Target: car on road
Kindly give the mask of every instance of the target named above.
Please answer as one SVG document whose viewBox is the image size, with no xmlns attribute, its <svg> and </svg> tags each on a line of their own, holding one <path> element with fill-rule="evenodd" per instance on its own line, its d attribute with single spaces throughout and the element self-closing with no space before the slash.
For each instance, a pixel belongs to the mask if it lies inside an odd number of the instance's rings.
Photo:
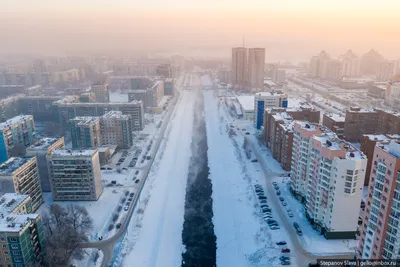
<svg viewBox="0 0 400 267">
<path fill-rule="evenodd" d="M 288 248 L 284 248 L 280 251 L 283 253 L 289 253 L 290 251 L 290 249 Z"/>
<path fill-rule="evenodd" d="M 137 183 L 141 180 L 138 179 L 134 181 L 136 182 L 134 183 Z"/>
<path fill-rule="evenodd" d="M 282 193 L 278 190 L 277 189 L 276 193 L 279 197 L 281 194 Z"/>
<path fill-rule="evenodd" d="M 285 245 L 288 243 L 285 241 L 280 241 L 275 243 L 278 245 Z M 281 257 L 285 257 L 287 256 L 283 256 Z"/>
<path fill-rule="evenodd" d="M 259 161 L 257 159 L 254 159 L 250 161 L 254 163 L 257 162 Z"/>
<path fill-rule="evenodd" d="M 139 174 L 139 170 L 138 169 L 135 173 L 135 175 L 138 175 Z"/>
<path fill-rule="evenodd" d="M 282 203 L 283 206 L 286 206 L 287 204 L 284 200 Z"/>
<path fill-rule="evenodd" d="M 281 202 L 285 200 L 284 199 L 283 197 L 279 197 L 279 199 Z"/>
</svg>

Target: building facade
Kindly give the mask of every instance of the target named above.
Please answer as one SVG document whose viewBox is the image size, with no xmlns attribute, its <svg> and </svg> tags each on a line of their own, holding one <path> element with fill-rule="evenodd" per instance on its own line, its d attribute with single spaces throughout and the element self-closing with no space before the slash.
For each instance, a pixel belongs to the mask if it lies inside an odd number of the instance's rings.
<svg viewBox="0 0 400 267">
<path fill-rule="evenodd" d="M 174 80 L 172 79 L 165 79 L 164 82 L 164 95 L 169 96 L 173 96 L 174 94 Z"/>
<path fill-rule="evenodd" d="M 94 94 L 95 102 L 102 103 L 108 103 L 110 100 L 108 86 L 106 83 L 97 83 L 91 85 L 91 90 Z"/>
<path fill-rule="evenodd" d="M 1 193 L 13 193 L 24 194 L 29 195 L 32 201 L 32 210 L 33 212 L 37 211 L 40 206 L 43 202 L 42 190 L 41 188 L 38 168 L 37 164 L 36 157 L 32 157 L 20 158 L 13 157 L 0 165 L 0 173 Z"/>
<path fill-rule="evenodd" d="M 394 72 L 394 62 L 387 60 L 383 60 L 378 63 L 377 68 L 376 77 L 376 81 L 381 82 L 386 82 L 390 80 L 395 73 Z"/>
<path fill-rule="evenodd" d="M 46 156 L 56 149 L 60 149 L 64 148 L 64 137 L 59 138 L 43 138 L 39 140 L 34 144 L 27 148 L 26 152 L 26 156 L 32 157 L 36 156 L 38 167 L 41 187 L 43 192 L 51 192 L 51 189 L 49 177 Z"/>
<path fill-rule="evenodd" d="M 288 100 L 287 96 L 284 92 L 280 91 L 271 91 L 273 92 L 268 92 L 256 93 L 255 97 L 254 98 L 254 114 L 255 112 L 254 120 L 255 128 L 260 129 L 262 125 L 263 127 L 264 112 L 266 108 L 281 107 L 286 108 L 288 105 Z"/>
<path fill-rule="evenodd" d="M 343 138 L 344 133 L 345 117 L 337 114 L 330 114 L 324 113 L 323 116 L 322 124 L 332 131 L 333 132 L 340 138 Z"/>
<path fill-rule="evenodd" d="M 7 122 L 0 123 L 0 163 L 6 161 L 10 157 L 16 155 L 23 154 L 26 147 L 32 144 L 36 141 L 36 135 L 34 121 L 32 115 L 20 115 L 6 121 Z"/>
<path fill-rule="evenodd" d="M 232 72 L 231 77 L 231 83 L 233 88 L 237 90 L 244 90 L 247 86 L 247 49 L 244 47 L 237 47 L 232 49 L 231 68 Z"/>
<path fill-rule="evenodd" d="M 399 259 L 400 240 L 398 237 L 399 230 L 400 202 L 400 142 L 392 140 L 388 142 L 377 143 L 374 152 L 370 183 L 367 196 L 365 209 L 362 215 L 363 220 L 360 241 L 358 246 L 357 257 L 364 259 Z"/>
<path fill-rule="evenodd" d="M 258 91 L 262 91 L 263 87 L 264 79 L 265 55 L 265 48 L 249 48 L 248 53 L 248 80 L 251 90 Z"/>
<path fill-rule="evenodd" d="M 53 199 L 56 201 L 69 201 L 92 200 L 97 200 L 103 191 L 98 150 L 97 149 L 85 150 L 77 150 L 61 149 L 59 150 L 54 150 L 51 154 L 47 155 L 49 174 Z"/>
<path fill-rule="evenodd" d="M 98 117 L 77 117 L 70 120 L 69 124 L 70 126 L 70 131 L 72 142 L 72 148 L 87 148 L 98 147 L 102 145 L 100 118 Z"/>
<path fill-rule="evenodd" d="M 120 148 L 128 149 L 133 145 L 132 122 L 130 115 L 124 115 L 119 111 L 110 111 L 101 117 L 101 131 L 102 143 L 105 145 L 116 145 Z"/>
<path fill-rule="evenodd" d="M 292 155 L 291 188 L 294 193 L 299 195 L 303 201 L 306 209 L 306 216 L 316 230 L 322 234 L 328 239 L 335 239 L 356 238 L 358 231 L 358 220 L 367 160 L 364 154 L 349 144 L 337 138 L 335 134 L 331 132 L 318 134 L 319 129 L 309 124 L 302 122 L 296 122 Z"/>
</svg>

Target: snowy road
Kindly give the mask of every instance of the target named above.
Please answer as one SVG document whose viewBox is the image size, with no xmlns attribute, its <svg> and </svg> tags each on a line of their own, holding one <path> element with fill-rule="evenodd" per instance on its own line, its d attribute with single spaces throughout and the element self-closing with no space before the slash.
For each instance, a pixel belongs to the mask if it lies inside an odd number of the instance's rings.
<svg viewBox="0 0 400 267">
<path fill-rule="evenodd" d="M 195 97 L 195 92 L 183 91 L 179 100 L 167 133 L 165 147 L 163 153 L 157 155 L 159 163 L 156 169 L 151 171 L 149 179 L 152 183 L 149 199 L 145 209 L 135 242 L 135 244 L 130 252 L 125 258 L 123 266 L 139 266 L 154 267 L 158 266 L 167 267 L 171 267 L 180 266 L 181 262 L 182 244 L 182 231 L 183 227 L 186 183 L 188 172 L 191 149 L 190 149 L 192 134 Z"/>
</svg>

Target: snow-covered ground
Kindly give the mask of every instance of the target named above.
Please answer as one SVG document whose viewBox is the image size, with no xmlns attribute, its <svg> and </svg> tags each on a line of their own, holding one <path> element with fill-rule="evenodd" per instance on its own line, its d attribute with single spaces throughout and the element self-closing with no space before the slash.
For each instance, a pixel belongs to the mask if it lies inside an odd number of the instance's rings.
<svg viewBox="0 0 400 267">
<path fill-rule="evenodd" d="M 279 266 L 280 247 L 274 243 L 283 240 L 288 241 L 288 247 L 291 247 L 287 233 L 281 230 L 270 230 L 262 218 L 257 197 L 254 192 L 254 184 L 258 183 L 262 184 L 265 177 L 258 164 L 251 163 L 244 155 L 243 146 L 243 138 L 229 137 L 229 119 L 226 119 L 223 107 L 223 102 L 219 102 L 213 91 L 206 91 L 205 96 L 205 109 L 208 147 L 208 157 L 213 190 L 213 214 L 214 231 L 217 238 L 217 266 Z M 281 223 L 275 215 L 274 219 Z M 294 260 L 295 254 L 290 257 Z"/>
<path fill-rule="evenodd" d="M 160 149 L 163 153 L 158 153 L 142 193 L 139 205 L 128 229 L 128 233 L 123 242 L 123 249 L 113 266 L 129 266 L 133 264 L 137 266 L 169 266 L 173 267 L 181 265 L 182 241 L 182 235 L 186 186 L 186 182 L 189 166 L 191 137 L 192 133 L 195 92 L 183 91 L 178 102 Z"/>
</svg>

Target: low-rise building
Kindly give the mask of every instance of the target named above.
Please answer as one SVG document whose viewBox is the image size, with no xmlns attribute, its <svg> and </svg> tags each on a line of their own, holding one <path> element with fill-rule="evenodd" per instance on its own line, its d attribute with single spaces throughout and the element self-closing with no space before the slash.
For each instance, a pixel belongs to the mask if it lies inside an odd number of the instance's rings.
<svg viewBox="0 0 400 267">
<path fill-rule="evenodd" d="M 70 132 L 72 141 L 72 148 L 88 148 L 97 147 L 102 145 L 101 128 L 100 121 L 101 121 L 99 117 L 77 117 L 70 120 L 69 125 Z"/>
<path fill-rule="evenodd" d="M 333 132 L 340 138 L 343 138 L 344 133 L 345 117 L 337 114 L 330 114 L 324 113 L 323 116 L 322 124 L 332 131 Z"/>
<path fill-rule="evenodd" d="M 103 191 L 98 150 L 96 149 L 81 150 L 60 149 L 52 151 L 47 157 L 52 194 L 54 200 L 59 201 L 97 200 Z"/>
<path fill-rule="evenodd" d="M 33 117 L 32 115 L 20 115 L 6 121 L 7 122 L 0 123 L 0 162 L 6 161 L 9 157 L 24 154 L 25 147 L 26 147 L 32 144 L 36 141 L 36 135 Z"/>
<path fill-rule="evenodd" d="M 43 202 L 42 189 L 41 190 L 39 175 L 36 157 L 28 157 L 20 158 L 13 157 L 0 165 L 0 192 L 4 194 L 5 193 L 13 193 L 24 194 L 29 195 L 32 201 L 32 210 L 33 212 L 37 211 L 40 206 Z"/>
<path fill-rule="evenodd" d="M 391 140 L 388 142 L 377 143 L 374 150 L 373 161 L 371 169 L 371 177 L 367 195 L 365 209 L 362 215 L 362 228 L 357 253 L 357 258 L 362 259 L 398 259 L 400 255 L 399 251 L 400 243 L 398 236 L 400 229 L 399 219 L 400 213 L 400 142 Z"/>
<path fill-rule="evenodd" d="M 36 156 L 39 172 L 41 187 L 43 192 L 51 192 L 51 188 L 49 178 L 46 156 L 56 149 L 60 149 L 64 148 L 64 137 L 59 138 L 43 138 L 39 140 L 34 144 L 27 148 L 26 152 L 26 156 L 32 157 Z"/>
<path fill-rule="evenodd" d="M 7 193 L 0 197 L 0 216 L 4 218 L 6 216 L 11 213 L 14 214 L 27 214 L 32 213 L 32 203 L 31 199 L 29 195 L 13 193 Z"/>
</svg>

